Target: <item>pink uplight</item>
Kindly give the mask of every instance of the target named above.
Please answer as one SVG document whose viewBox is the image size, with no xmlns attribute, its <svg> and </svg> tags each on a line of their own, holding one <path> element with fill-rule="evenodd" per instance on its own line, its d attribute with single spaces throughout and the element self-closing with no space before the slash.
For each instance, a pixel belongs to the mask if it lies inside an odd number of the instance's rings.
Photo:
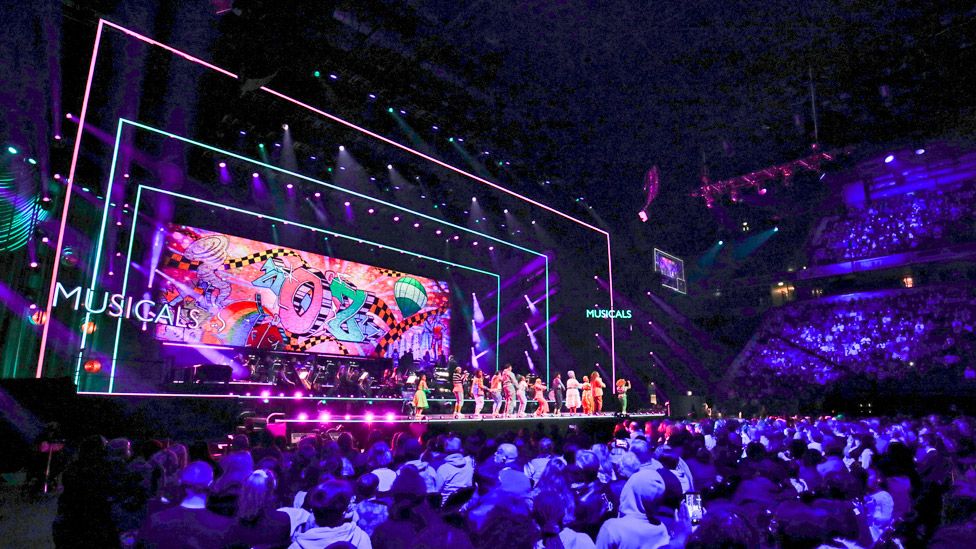
<svg viewBox="0 0 976 549">
<path fill-rule="evenodd" d="M 374 418 L 374 414 L 370 412 L 367 412 L 364 417 L 366 422 L 369 423 L 373 422 Z"/>
<path fill-rule="evenodd" d="M 330 420 L 330 414 L 326 412 L 323 412 L 318 415 L 318 420 L 321 422 L 329 422 Z"/>
<path fill-rule="evenodd" d="M 307 421 L 308 419 L 308 414 L 303 412 L 298 414 L 297 419 L 300 421 Z"/>
<path fill-rule="evenodd" d="M 388 412 L 385 417 L 387 422 L 393 422 L 395 418 L 395 416 L 392 412 Z"/>
</svg>

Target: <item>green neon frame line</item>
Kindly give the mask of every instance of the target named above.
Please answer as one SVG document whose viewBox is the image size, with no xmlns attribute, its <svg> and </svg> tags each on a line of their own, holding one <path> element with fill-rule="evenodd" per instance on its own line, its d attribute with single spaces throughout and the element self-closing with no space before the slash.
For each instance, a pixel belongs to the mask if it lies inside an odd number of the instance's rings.
<svg viewBox="0 0 976 549">
<path fill-rule="evenodd" d="M 499 274 L 410 251 L 333 231 L 315 227 L 277 217 L 255 212 L 146 185 L 140 184 L 137 188 L 137 194 L 133 211 L 133 219 L 135 225 L 140 210 L 143 190 L 154 192 L 219 208 L 272 221 L 280 222 L 316 232 L 396 251 L 424 259 L 446 264 L 463 269 L 494 277 L 496 281 L 496 306 L 500 319 L 500 278 Z M 113 349 L 112 362 L 113 366 L 109 386 L 109 393 L 113 393 L 114 385 L 114 378 L 121 332 L 122 320 L 120 316 L 116 328 L 116 336 Z M 122 294 L 126 295 L 130 270 L 135 231 L 133 226 L 130 236 L 123 281 Z M 496 328 L 495 354 L 497 371 L 499 357 L 500 339 Z"/>
<path fill-rule="evenodd" d="M 549 260 L 547 255 L 520 245 L 406 208 L 402 206 L 347 189 L 251 158 L 196 141 L 147 125 L 124 118 L 119 118 L 108 183 L 105 195 L 105 204 L 98 242 L 96 258 L 93 268 L 91 289 L 97 284 L 98 264 L 104 242 L 110 198 L 114 183 L 121 138 L 122 127 L 127 124 L 154 133 L 197 146 L 213 152 L 260 166 L 267 169 L 285 174 L 372 202 L 376 203 L 469 233 L 478 235 L 493 241 L 543 258 L 545 262 L 546 282 L 546 359 L 547 385 L 549 380 L 550 364 L 549 305 Z M 116 337 L 110 381 L 110 393 L 114 385 L 118 341 Z M 500 340 L 500 304 L 496 322 L 496 341 Z M 81 366 L 81 352 L 79 352 L 76 374 L 76 386 Z M 495 299 L 500 303 L 500 279 Z M 127 259 L 125 286 L 127 280 L 130 255 Z M 130 235 L 130 253 L 134 236 L 134 229 Z M 83 351 L 86 339 L 83 332 L 81 346 Z M 496 370 L 499 365 L 499 357 L 496 351 Z M 336 233 L 339 237 L 352 238 L 347 236 Z M 228 207 L 221 204 L 213 203 L 219 207 Z M 419 255 L 403 250 L 404 253 Z M 363 239 L 354 238 L 358 241 Z"/>
<path fill-rule="evenodd" d="M 111 163 L 109 180 L 105 197 L 105 203 L 100 228 L 98 244 L 95 251 L 95 257 L 92 269 L 92 281 L 90 287 L 91 292 L 94 292 L 97 281 L 98 269 L 101 258 L 113 183 L 116 169 L 122 129 L 122 123 L 121 118 L 117 128 L 115 145 Z M 82 366 L 82 358 L 87 340 L 86 330 L 82 330 L 82 335 L 77 358 L 74 379 L 74 383 L 77 388 L 80 381 L 80 374 Z M 86 310 L 83 327 L 90 321 L 91 315 Z M 112 379 L 114 379 L 114 372 L 115 362 L 113 358 L 112 373 Z M 110 379 L 110 388 L 112 383 Z"/>
</svg>

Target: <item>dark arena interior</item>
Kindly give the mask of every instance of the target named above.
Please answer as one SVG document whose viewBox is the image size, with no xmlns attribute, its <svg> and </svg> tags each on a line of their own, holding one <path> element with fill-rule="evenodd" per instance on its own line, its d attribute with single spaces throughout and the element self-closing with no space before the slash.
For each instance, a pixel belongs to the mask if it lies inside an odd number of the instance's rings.
<svg viewBox="0 0 976 549">
<path fill-rule="evenodd" d="M 228 0 L 41 0 L 4 6 L 0 50 L 0 547 L 285 549 L 369 548 L 956 548 L 976 546 L 976 10 L 967 2 L 833 1 L 703 2 Z"/>
</svg>

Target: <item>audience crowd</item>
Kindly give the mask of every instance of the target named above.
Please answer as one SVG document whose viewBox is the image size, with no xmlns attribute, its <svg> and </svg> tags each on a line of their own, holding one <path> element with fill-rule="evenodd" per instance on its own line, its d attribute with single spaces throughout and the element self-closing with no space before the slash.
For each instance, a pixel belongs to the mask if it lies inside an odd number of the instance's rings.
<svg viewBox="0 0 976 549">
<path fill-rule="evenodd" d="M 849 210 L 845 215 L 830 220 L 811 244 L 811 264 L 825 264 L 871 258 L 963 241 L 972 241 L 974 237 L 974 220 L 976 216 L 973 205 L 976 201 L 976 186 L 969 184 L 960 189 L 950 191 L 936 190 L 914 192 L 875 201 L 862 208 Z"/>
<path fill-rule="evenodd" d="M 362 450 L 350 434 L 307 436 L 293 446 L 260 435 L 235 435 L 221 456 L 212 456 L 207 445 L 142 441 L 134 448 L 127 439 L 86 438 L 65 473 L 53 532 L 57 547 L 396 548 L 416 547 L 463 548 L 852 547 L 969 547 L 976 534 L 976 454 L 973 419 L 932 417 L 921 419 L 772 418 L 737 420 L 623 422 L 596 439 L 575 429 L 537 427 L 490 437 L 479 431 L 467 436 L 375 432 Z"/>
<path fill-rule="evenodd" d="M 969 286 L 942 285 L 793 303 L 771 313 L 760 329 L 756 345 L 749 349 L 741 364 L 737 386 L 752 387 L 759 395 L 763 386 L 788 380 L 788 386 L 821 385 L 851 375 L 867 375 L 882 380 L 899 377 L 912 370 L 923 371 L 959 364 L 963 357 L 973 356 L 974 338 L 973 333 L 976 322 L 976 292 Z"/>
</svg>

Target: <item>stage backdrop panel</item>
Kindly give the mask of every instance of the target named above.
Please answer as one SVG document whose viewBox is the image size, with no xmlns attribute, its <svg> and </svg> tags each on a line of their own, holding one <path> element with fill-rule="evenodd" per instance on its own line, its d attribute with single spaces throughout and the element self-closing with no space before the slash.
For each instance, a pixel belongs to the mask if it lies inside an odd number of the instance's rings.
<svg viewBox="0 0 976 549">
<path fill-rule="evenodd" d="M 182 225 L 167 225 L 164 250 L 158 268 L 157 301 L 170 304 L 177 318 L 170 324 L 156 323 L 156 338 L 167 342 L 357 356 L 390 356 L 410 350 L 419 358 L 427 354 L 432 358 L 450 354 L 450 289 L 446 282 Z"/>
</svg>

